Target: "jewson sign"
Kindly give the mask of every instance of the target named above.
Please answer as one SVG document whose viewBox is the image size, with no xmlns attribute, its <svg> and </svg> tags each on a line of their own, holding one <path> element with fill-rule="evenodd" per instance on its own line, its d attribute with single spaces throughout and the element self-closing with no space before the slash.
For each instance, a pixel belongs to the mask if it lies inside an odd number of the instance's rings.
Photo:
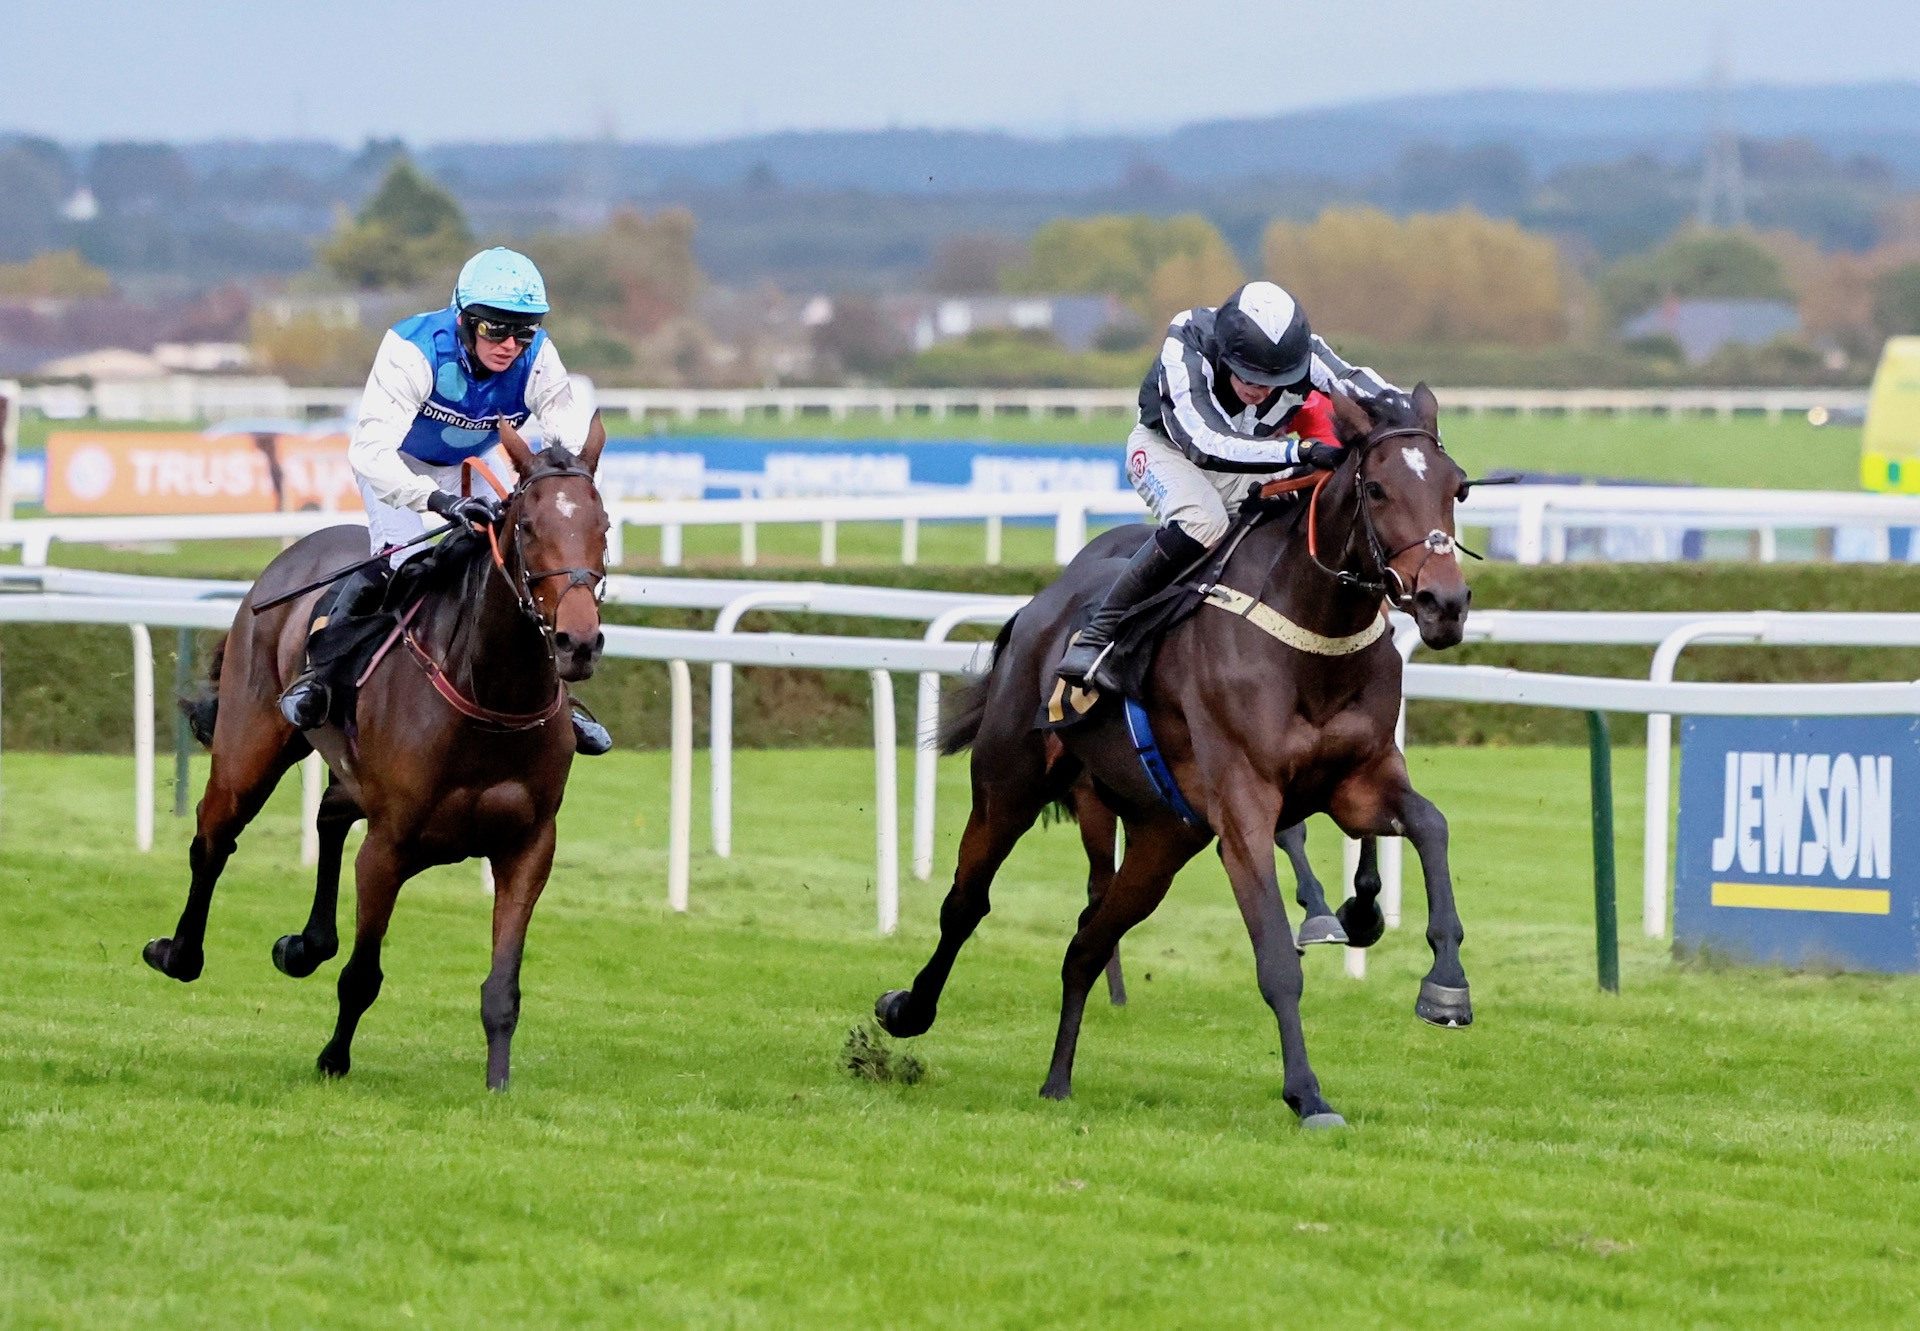
<svg viewBox="0 0 1920 1331">
<path fill-rule="evenodd" d="M 1679 950 L 1705 949 L 1742 960 L 1895 972 L 1920 972 L 1920 717 L 1747 718 L 1703 717 L 1684 721 L 1673 937 Z"/>
</svg>

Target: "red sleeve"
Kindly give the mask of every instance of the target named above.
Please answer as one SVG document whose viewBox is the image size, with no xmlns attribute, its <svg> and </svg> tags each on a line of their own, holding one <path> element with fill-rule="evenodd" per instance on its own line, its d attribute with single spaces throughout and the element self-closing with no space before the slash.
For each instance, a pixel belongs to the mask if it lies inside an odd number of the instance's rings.
<svg viewBox="0 0 1920 1331">
<path fill-rule="evenodd" d="M 1324 394 L 1316 390 L 1309 393 L 1306 399 L 1287 419 L 1286 428 L 1303 440 L 1320 442 L 1340 446 L 1334 424 L 1331 402 Z"/>
</svg>

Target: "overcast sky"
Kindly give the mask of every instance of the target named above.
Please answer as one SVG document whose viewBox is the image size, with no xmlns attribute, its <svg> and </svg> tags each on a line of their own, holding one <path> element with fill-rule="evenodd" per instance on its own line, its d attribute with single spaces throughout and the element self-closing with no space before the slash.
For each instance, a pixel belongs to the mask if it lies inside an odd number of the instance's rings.
<svg viewBox="0 0 1920 1331">
<path fill-rule="evenodd" d="M 1614 88 L 1698 83 L 1720 50 L 1738 82 L 1826 83 L 1920 78 L 1920 3 L 1915 0 L 1319 0 L 1314 5 L 1102 0 L 1072 6 L 1037 0 L 751 0 L 411 3 L 406 0 L 332 0 L 287 6 L 253 0 L 177 0 L 164 6 L 90 0 L 0 0 L 0 131 L 30 131 L 68 140 L 316 137 L 352 144 L 373 133 L 420 142 L 595 136 L 686 141 L 790 129 L 912 127 L 1002 128 L 1028 134 L 1149 129 L 1407 93 L 1493 87 Z"/>
</svg>

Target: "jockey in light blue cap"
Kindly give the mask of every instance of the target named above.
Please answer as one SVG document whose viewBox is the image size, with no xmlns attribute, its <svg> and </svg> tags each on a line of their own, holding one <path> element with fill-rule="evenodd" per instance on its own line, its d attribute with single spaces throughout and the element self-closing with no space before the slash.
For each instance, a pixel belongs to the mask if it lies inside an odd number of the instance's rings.
<svg viewBox="0 0 1920 1331">
<path fill-rule="evenodd" d="M 367 384 L 347 455 L 367 508 L 372 552 L 392 551 L 396 567 L 412 551 L 430 513 L 471 526 L 493 522 L 499 514 L 490 496 L 461 496 L 462 462 L 490 450 L 498 441 L 497 421 L 504 416 L 516 429 L 533 416 L 549 441 L 577 450 L 584 444 L 592 416 L 591 405 L 577 394 L 541 323 L 549 308 L 543 277 L 531 259 L 511 249 L 495 247 L 477 253 L 461 268 L 449 306 L 399 321 L 384 337 Z M 332 698 L 322 670 L 311 666 L 281 697 L 282 714 L 302 731 L 325 724 Z M 345 581 L 331 613 L 335 621 L 377 609 L 387 569 L 377 566 Z M 612 741 L 597 721 L 575 712 L 576 751 L 586 754 L 604 753 Z"/>
</svg>

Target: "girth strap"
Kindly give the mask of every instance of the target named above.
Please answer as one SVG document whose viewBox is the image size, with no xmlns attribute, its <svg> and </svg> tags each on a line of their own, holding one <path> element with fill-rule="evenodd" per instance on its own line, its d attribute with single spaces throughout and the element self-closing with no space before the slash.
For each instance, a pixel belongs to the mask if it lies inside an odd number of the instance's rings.
<svg viewBox="0 0 1920 1331">
<path fill-rule="evenodd" d="M 1286 645 L 1309 654 L 1332 657 L 1348 655 L 1362 650 L 1377 641 L 1386 631 L 1385 615 L 1377 616 L 1366 629 L 1341 637 L 1329 637 L 1303 627 L 1254 597 L 1216 583 L 1205 591 L 1205 602 L 1243 618 Z"/>
</svg>

